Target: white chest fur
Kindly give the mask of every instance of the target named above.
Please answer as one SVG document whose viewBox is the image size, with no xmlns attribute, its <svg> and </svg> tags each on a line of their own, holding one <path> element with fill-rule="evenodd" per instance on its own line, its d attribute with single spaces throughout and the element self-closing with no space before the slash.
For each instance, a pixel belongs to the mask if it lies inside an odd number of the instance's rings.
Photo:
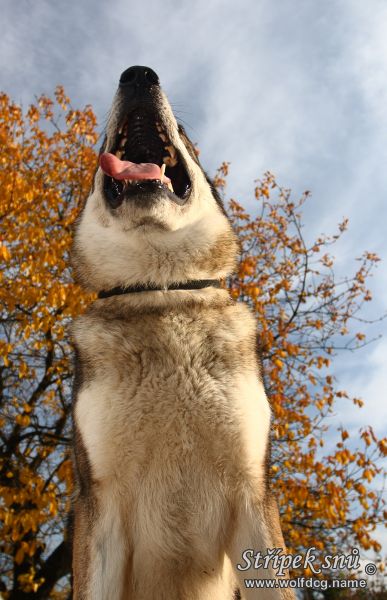
<svg viewBox="0 0 387 600">
<path fill-rule="evenodd" d="M 245 307 L 229 306 L 219 311 L 213 307 L 206 310 L 160 311 L 129 315 L 99 314 L 95 311 L 79 319 L 73 330 L 80 357 L 84 378 L 77 395 L 75 410 L 75 421 L 87 452 L 95 481 L 115 481 L 117 487 L 132 488 L 162 465 L 172 487 L 182 485 L 182 472 L 186 473 L 187 481 L 197 478 L 199 482 L 206 472 L 215 472 L 233 486 L 237 485 L 235 478 L 242 471 L 256 480 L 262 478 L 270 418 L 270 410 L 259 375 L 255 353 L 254 322 Z"/>
</svg>

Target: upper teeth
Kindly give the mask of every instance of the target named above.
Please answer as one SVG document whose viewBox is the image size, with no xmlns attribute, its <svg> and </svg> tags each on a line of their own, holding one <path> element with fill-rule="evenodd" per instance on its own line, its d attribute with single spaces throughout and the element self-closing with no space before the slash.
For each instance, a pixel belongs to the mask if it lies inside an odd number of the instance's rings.
<svg viewBox="0 0 387 600">
<path fill-rule="evenodd" d="M 169 143 L 169 145 L 165 145 L 165 149 L 168 153 L 168 155 L 163 157 L 163 164 L 162 168 L 164 168 L 163 175 L 165 172 L 165 166 L 172 167 L 177 166 L 178 159 L 176 150 L 173 145 Z M 119 149 L 115 152 L 116 156 L 120 159 L 124 156 L 125 152 L 125 146 L 128 140 L 127 123 L 126 121 L 119 129 L 118 132 L 120 136 L 124 133 L 123 137 L 120 138 Z M 158 131 L 158 135 L 164 143 L 169 142 L 169 140 L 164 130 L 159 122 L 157 122 L 156 127 Z"/>
<path fill-rule="evenodd" d="M 169 153 L 170 155 L 173 159 L 177 157 L 175 148 L 171 145 L 167 145 L 169 146 L 165 146 L 165 148 Z"/>
<path fill-rule="evenodd" d="M 163 159 L 163 163 L 167 166 L 172 167 L 176 166 L 178 161 L 177 160 L 176 158 L 169 156 L 164 156 Z"/>
<path fill-rule="evenodd" d="M 127 121 L 125 121 L 121 126 L 118 131 L 119 134 L 121 135 L 124 130 L 125 128 L 126 130 L 127 125 Z"/>
</svg>

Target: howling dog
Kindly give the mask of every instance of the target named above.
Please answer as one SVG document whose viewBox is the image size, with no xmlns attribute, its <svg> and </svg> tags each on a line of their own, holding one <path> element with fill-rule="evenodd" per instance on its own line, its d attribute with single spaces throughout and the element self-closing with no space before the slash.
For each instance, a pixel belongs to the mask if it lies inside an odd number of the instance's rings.
<svg viewBox="0 0 387 600">
<path fill-rule="evenodd" d="M 73 580 L 75 600 L 230 600 L 234 598 L 293 599 L 293 592 L 278 589 L 246 589 L 245 579 L 276 579 L 273 568 L 257 569 L 242 557 L 246 550 L 267 554 L 267 549 L 284 548 L 277 507 L 268 480 L 270 411 L 256 354 L 256 324 L 248 307 L 233 300 L 219 282 L 235 270 L 239 246 L 218 194 L 201 167 L 193 144 L 176 120 L 154 70 L 135 65 L 122 73 L 109 118 L 92 189 L 77 222 L 72 257 L 76 277 L 86 290 L 98 292 L 98 299 L 73 324 L 72 333 L 76 355 L 74 395 L 74 452 L 77 487 L 74 502 Z"/>
</svg>

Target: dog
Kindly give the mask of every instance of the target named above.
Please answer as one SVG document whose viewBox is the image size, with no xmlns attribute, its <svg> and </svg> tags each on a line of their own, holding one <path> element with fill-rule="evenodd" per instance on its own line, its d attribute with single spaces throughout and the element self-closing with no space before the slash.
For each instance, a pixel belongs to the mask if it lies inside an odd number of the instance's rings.
<svg viewBox="0 0 387 600">
<path fill-rule="evenodd" d="M 245 589 L 245 578 L 277 578 L 272 567 L 258 570 L 244 561 L 243 554 L 248 548 L 265 554 L 268 548 L 284 548 L 278 511 L 268 478 L 270 410 L 256 353 L 256 323 L 246 304 L 235 302 L 219 283 L 236 269 L 239 246 L 218 194 L 199 163 L 197 151 L 173 113 L 155 72 L 147 67 L 134 66 L 122 73 L 109 118 L 91 191 L 76 224 L 72 254 L 75 276 L 84 288 L 99 296 L 71 326 L 75 352 L 74 412 L 74 459 L 76 482 L 74 510 L 73 576 L 74 600 L 230 600 L 234 598 L 293 599 L 290 589 Z"/>
</svg>

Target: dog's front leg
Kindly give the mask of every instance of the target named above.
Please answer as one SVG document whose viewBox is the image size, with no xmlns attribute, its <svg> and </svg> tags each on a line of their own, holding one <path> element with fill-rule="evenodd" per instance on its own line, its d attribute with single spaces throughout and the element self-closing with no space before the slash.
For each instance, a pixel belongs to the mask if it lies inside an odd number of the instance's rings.
<svg viewBox="0 0 387 600">
<path fill-rule="evenodd" d="M 260 567 L 256 568 L 254 555 L 259 551 L 262 557 L 268 556 L 268 549 L 281 548 L 281 552 L 285 552 L 285 548 L 280 527 L 278 511 L 275 500 L 267 493 L 263 501 L 259 501 L 247 498 L 240 502 L 234 533 L 230 547 L 229 555 L 238 578 L 242 598 L 262 600 L 294 600 L 295 596 L 291 589 L 275 587 L 269 587 L 278 585 L 278 578 L 269 560 L 267 562 L 267 568 L 265 568 L 262 559 L 258 562 Z M 247 587 L 246 582 L 252 581 L 252 587 Z M 258 588 L 253 580 L 260 581 Z"/>
<path fill-rule="evenodd" d="M 73 600 L 127 600 L 131 597 L 128 592 L 124 596 L 125 577 L 125 568 L 127 564 L 127 551 L 124 532 L 119 514 L 112 505 L 96 506 L 89 498 L 79 497 L 75 503 L 74 510 L 75 520 L 73 550 L 73 583 L 74 591 Z"/>
</svg>

